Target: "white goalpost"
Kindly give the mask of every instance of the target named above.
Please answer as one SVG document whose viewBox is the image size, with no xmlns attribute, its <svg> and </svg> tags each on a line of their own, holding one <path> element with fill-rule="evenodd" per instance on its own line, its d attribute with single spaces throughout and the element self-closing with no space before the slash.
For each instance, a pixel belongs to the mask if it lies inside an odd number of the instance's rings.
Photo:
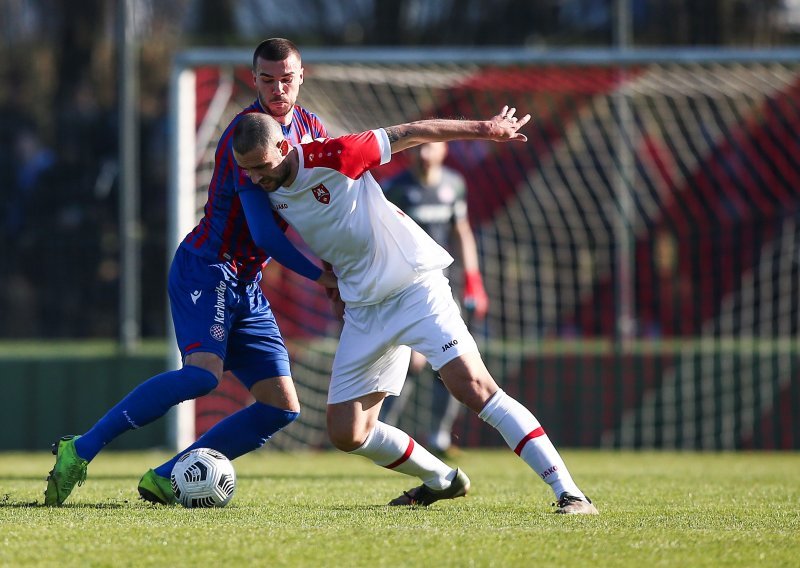
<svg viewBox="0 0 800 568">
<path fill-rule="evenodd" d="M 299 102 L 320 117 L 332 136 L 434 116 L 485 118 L 507 103 L 533 115 L 526 144 L 491 146 L 477 142 L 452 144 L 448 164 L 467 177 L 470 212 L 491 307 L 487 321 L 473 328 L 488 367 L 507 390 L 534 409 L 560 445 L 647 448 L 718 449 L 800 446 L 800 442 L 779 432 L 798 423 L 800 401 L 800 151 L 800 50 L 634 50 L 398 49 L 303 49 L 305 79 Z M 169 256 L 201 216 L 219 135 L 236 113 L 255 99 L 250 77 L 251 50 L 199 49 L 178 54 L 173 67 L 170 98 Z M 279 449 L 324 447 L 326 383 L 339 329 L 328 314 L 325 299 L 301 279 L 270 263 L 262 281 L 286 339 L 303 410 L 300 419 L 268 444 Z M 179 406 L 172 416 L 170 443 L 181 448 L 225 414 L 248 403 L 248 394 L 233 381 L 224 381 L 217 393 Z M 430 421 L 430 384 L 420 384 L 401 425 L 413 435 L 423 435 Z M 458 443 L 469 446 L 499 443 L 471 416 L 457 422 Z M 401 155 L 374 173 L 379 180 L 397 174 L 406 163 Z M 461 273 L 454 269 L 451 279 L 457 291 Z M 176 351 L 169 364 L 180 364 Z"/>
</svg>

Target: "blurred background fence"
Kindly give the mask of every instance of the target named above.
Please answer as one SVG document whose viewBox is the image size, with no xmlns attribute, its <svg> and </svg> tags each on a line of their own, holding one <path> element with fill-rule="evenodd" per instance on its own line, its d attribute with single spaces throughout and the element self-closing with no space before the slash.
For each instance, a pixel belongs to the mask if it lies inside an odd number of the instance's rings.
<svg viewBox="0 0 800 568">
<path fill-rule="evenodd" d="M 525 144 L 451 143 L 448 164 L 466 175 L 472 224 L 476 233 L 491 310 L 485 324 L 477 328 L 489 368 L 505 388 L 536 409 L 561 444 L 594 446 L 717 449 L 796 446 L 798 429 L 800 254 L 800 137 L 800 51 L 743 52 L 651 50 L 620 53 L 594 50 L 535 54 L 522 50 L 391 50 L 307 52 L 303 103 L 324 117 L 334 135 L 434 116 L 492 116 L 504 103 L 535 114 Z M 323 445 L 325 393 L 336 327 L 314 285 L 277 268 L 268 270 L 266 287 L 285 335 L 292 340 L 294 365 L 305 409 L 299 425 L 277 444 Z M 181 85 L 192 93 L 174 99 L 179 103 L 195 98 L 196 117 L 183 117 L 191 136 L 180 143 L 197 165 L 194 189 L 188 196 L 196 212 L 203 206 L 217 141 L 232 114 L 252 100 L 247 51 L 204 50 L 185 53 L 179 60 Z M 422 435 L 430 422 L 428 384 L 423 384 L 404 427 Z M 473 416 L 459 424 L 461 444 L 474 445 L 497 442 Z M 231 400 L 226 388 L 199 403 L 200 430 L 219 417 L 214 401 Z M 402 154 L 374 172 L 379 179 L 399 173 L 408 164 Z M 207 134 L 198 146 L 195 131 Z M 460 270 L 451 275 L 458 288 Z"/>
<path fill-rule="evenodd" d="M 475 330 L 490 368 L 504 388 L 531 406 L 559 445 L 687 449 L 800 448 L 800 231 L 800 51 L 794 50 L 800 18 L 797 3 L 726 1 L 375 2 L 91 1 L 76 3 L 1 0 L 0 127 L 5 289 L 0 378 L 13 403 L 0 424 L 11 433 L 0 448 L 41 448 L 61 433 L 83 430 L 133 385 L 169 364 L 164 261 L 172 251 L 168 206 L 169 140 L 178 140 L 167 97 L 192 107 L 193 209 L 202 197 L 218 129 L 253 98 L 247 65 L 254 45 L 266 36 L 290 36 L 303 50 L 307 74 L 300 99 L 337 134 L 433 116 L 487 117 L 507 102 L 534 116 L 525 145 L 453 144 L 447 163 L 464 174 L 491 308 L 486 324 Z M 326 382 L 337 329 L 316 289 L 271 264 L 263 282 L 290 345 L 304 409 L 301 420 L 272 442 L 273 447 L 325 446 L 323 413 Z M 196 428 L 200 432 L 248 399 L 237 384 L 224 380 L 218 393 L 198 402 Z M 456 423 L 460 446 L 495 445 L 502 441 L 471 416 Z M 425 431 L 429 418 L 426 385 L 421 386 L 403 425 L 414 435 Z M 120 439 L 117 447 L 146 447 L 166 440 L 165 423 Z M 173 68 L 191 73 L 189 100 L 168 82 Z M 402 156 L 374 173 L 381 179 L 405 164 Z M 120 199 L 125 183 L 137 200 Z"/>
</svg>

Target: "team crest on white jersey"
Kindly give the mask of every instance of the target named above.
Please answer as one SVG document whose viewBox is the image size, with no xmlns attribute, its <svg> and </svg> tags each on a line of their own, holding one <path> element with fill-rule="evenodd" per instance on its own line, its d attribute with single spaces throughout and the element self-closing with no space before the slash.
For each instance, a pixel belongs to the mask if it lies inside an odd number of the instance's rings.
<svg viewBox="0 0 800 568">
<path fill-rule="evenodd" d="M 314 196 L 319 202 L 326 205 L 330 203 L 330 192 L 323 184 L 319 184 L 311 189 Z"/>
</svg>

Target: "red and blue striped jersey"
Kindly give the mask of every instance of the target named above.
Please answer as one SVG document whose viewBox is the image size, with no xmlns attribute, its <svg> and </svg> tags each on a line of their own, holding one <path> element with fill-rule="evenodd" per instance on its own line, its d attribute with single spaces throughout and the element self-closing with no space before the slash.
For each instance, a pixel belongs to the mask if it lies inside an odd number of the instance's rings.
<svg viewBox="0 0 800 568">
<path fill-rule="evenodd" d="M 207 201 L 204 208 L 204 215 L 197 226 L 185 237 L 181 244 L 183 248 L 211 262 L 225 263 L 231 272 L 240 280 L 251 281 L 256 279 L 269 258 L 253 241 L 236 188 L 245 177 L 245 173 L 238 167 L 233 156 L 232 141 L 234 128 L 243 115 L 255 112 L 265 112 L 257 99 L 253 104 L 241 111 L 231 122 L 222 134 L 216 150 L 214 169 L 209 185 Z M 291 124 L 283 127 L 283 135 L 293 145 L 328 136 L 325 127 L 316 115 L 295 104 Z"/>
</svg>

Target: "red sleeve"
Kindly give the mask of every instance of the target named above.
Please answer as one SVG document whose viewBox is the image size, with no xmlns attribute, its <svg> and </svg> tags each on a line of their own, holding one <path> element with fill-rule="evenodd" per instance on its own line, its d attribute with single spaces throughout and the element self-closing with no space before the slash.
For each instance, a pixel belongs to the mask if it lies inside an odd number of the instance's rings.
<svg viewBox="0 0 800 568">
<path fill-rule="evenodd" d="M 326 139 L 315 141 L 302 145 L 305 168 L 322 167 L 333 169 L 352 179 L 357 179 L 366 171 L 381 164 L 381 149 L 373 131 L 367 131 L 357 134 L 352 134 L 330 139 Z"/>
</svg>

